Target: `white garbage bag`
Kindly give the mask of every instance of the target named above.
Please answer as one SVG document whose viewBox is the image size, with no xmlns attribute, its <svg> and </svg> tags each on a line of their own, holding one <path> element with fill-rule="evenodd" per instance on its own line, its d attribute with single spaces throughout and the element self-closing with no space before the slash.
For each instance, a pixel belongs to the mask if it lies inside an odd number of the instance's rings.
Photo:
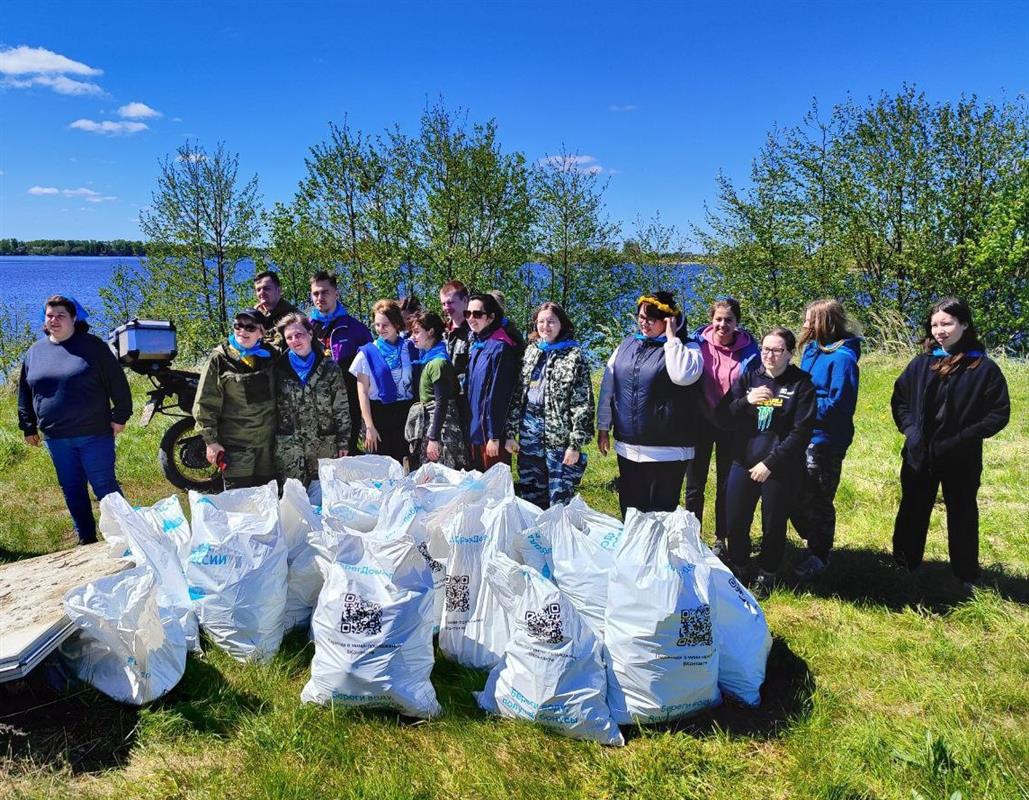
<svg viewBox="0 0 1029 800">
<path fill-rule="evenodd" d="M 614 552 L 621 541 L 623 526 L 619 520 L 591 509 L 580 496 L 576 496 L 566 505 L 555 506 L 542 513 L 520 542 L 520 552 L 525 562 L 534 566 L 540 562 L 543 566 L 542 573 L 552 579 L 573 604 L 598 636 L 603 638 L 605 608 L 607 604 L 608 580 Z"/>
<path fill-rule="evenodd" d="M 323 577 L 316 560 L 316 552 L 308 541 L 312 533 L 322 527 L 322 521 L 312 506 L 302 483 L 292 478 L 285 481 L 279 503 L 279 516 L 287 551 L 288 570 L 285 615 L 285 630 L 309 625 L 312 612 L 323 583 Z"/>
<path fill-rule="evenodd" d="M 184 674 L 187 652 L 185 636 L 176 616 L 160 605 L 157 573 L 149 567 L 136 567 L 117 574 L 101 578 L 70 591 L 64 598 L 65 613 L 79 628 L 80 633 L 63 643 L 60 652 L 76 676 L 118 702 L 139 706 L 159 698 L 176 686 Z"/>
<path fill-rule="evenodd" d="M 277 485 L 272 481 L 265 486 L 230 490 L 211 496 L 189 492 L 193 531 L 192 546 L 186 572 L 190 593 L 201 625 L 216 644 L 237 659 L 264 661 L 272 658 L 280 646 L 284 631 L 287 576 L 287 549 L 279 524 Z"/>
<path fill-rule="evenodd" d="M 360 484 L 381 490 L 387 488 L 404 477 L 402 466 L 395 460 L 388 456 L 370 454 L 332 459 L 319 459 L 319 480 L 321 487 L 323 505 L 336 499 L 333 495 L 334 489 L 340 485 Z"/>
<path fill-rule="evenodd" d="M 461 509 L 443 531 L 448 550 L 444 614 L 440 625 L 439 644 L 441 651 L 450 658 L 466 666 L 481 669 L 490 669 L 498 662 L 511 635 L 511 625 L 491 586 L 484 579 L 484 566 L 495 553 L 502 553 L 510 557 L 515 555 L 518 537 L 528 520 L 523 507 L 512 496 L 492 506 L 486 497 Z"/>
<path fill-rule="evenodd" d="M 172 495 L 148 507 L 139 507 L 134 509 L 156 529 L 169 539 L 175 549 L 180 565 L 184 565 L 188 557 L 190 546 L 190 527 L 177 497 Z M 115 557 L 130 557 L 131 548 L 122 531 L 116 518 L 104 519 L 102 515 L 98 526 L 100 531 Z"/>
<path fill-rule="evenodd" d="M 147 513 L 148 509 L 134 510 L 119 492 L 104 496 L 100 503 L 100 527 L 125 543 L 127 555 L 137 566 L 148 566 L 158 574 L 158 598 L 160 606 L 168 609 L 178 619 L 189 649 L 197 652 L 201 651 L 198 623 L 180 558 L 177 543 L 162 530 L 161 515 Z M 159 504 L 164 510 L 164 519 L 173 519 L 174 508 L 181 516 L 181 507 L 174 496 Z M 171 528 L 176 531 L 189 526 L 183 521 Z"/>
<path fill-rule="evenodd" d="M 760 689 L 765 680 L 767 661 L 772 645 L 772 639 L 764 613 L 754 597 L 700 538 L 700 526 L 693 514 L 685 512 L 687 526 L 682 532 L 684 557 L 694 563 L 703 563 L 711 569 L 713 589 L 716 600 L 714 607 L 714 624 L 715 642 L 719 652 L 718 679 L 720 689 L 744 705 L 755 707 L 761 703 Z"/>
<path fill-rule="evenodd" d="M 434 662 L 432 638 L 432 577 L 427 564 L 411 539 L 402 536 L 388 542 L 360 534 L 340 531 L 336 559 L 331 564 L 311 622 L 316 650 L 311 665 L 311 678 L 301 692 L 301 701 L 355 707 L 388 707 L 412 717 L 431 718 L 441 712 L 430 677 Z"/>
<path fill-rule="evenodd" d="M 486 567 L 486 579 L 513 624 L 513 632 L 500 661 L 491 671 L 483 691 L 475 695 L 480 706 L 487 712 L 511 718 L 529 719 L 570 738 L 596 741 L 605 745 L 623 746 L 624 740 L 612 717 L 606 700 L 607 682 L 601 643 L 572 604 L 555 585 L 533 568 L 521 565 L 499 553 L 493 555 Z"/>
<path fill-rule="evenodd" d="M 660 722 L 692 714 L 719 702 L 718 657 L 712 624 L 714 599 L 710 567 L 703 563 L 691 563 L 683 557 L 677 532 L 685 527 L 682 508 L 674 512 L 641 512 L 631 508 L 626 519 L 621 543 L 615 554 L 609 582 L 605 626 L 608 672 L 608 703 L 618 724 Z"/>
</svg>

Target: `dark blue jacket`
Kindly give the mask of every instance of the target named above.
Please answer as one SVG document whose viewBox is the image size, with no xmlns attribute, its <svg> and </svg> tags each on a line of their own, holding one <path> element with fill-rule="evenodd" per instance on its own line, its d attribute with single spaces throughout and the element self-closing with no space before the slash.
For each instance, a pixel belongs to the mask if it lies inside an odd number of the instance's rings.
<svg viewBox="0 0 1029 800">
<path fill-rule="evenodd" d="M 815 445 L 823 445 L 844 453 L 853 440 L 854 432 L 853 418 L 855 413 L 859 381 L 860 338 L 852 337 L 827 346 L 811 342 L 805 347 L 799 367 L 810 374 L 817 393 L 817 419 L 811 441 Z"/>
<path fill-rule="evenodd" d="M 26 353 L 20 374 L 18 408 L 19 426 L 25 435 L 35 435 L 39 430 L 50 439 L 111 434 L 111 422 L 126 424 L 132 413 L 131 392 L 123 371 L 107 344 L 97 337 L 82 330 L 78 330 L 64 342 L 56 343 L 47 338 L 35 342 Z"/>
<path fill-rule="evenodd" d="M 695 418 L 699 411 L 696 404 L 699 393 L 700 380 L 688 386 L 679 386 L 673 382 L 666 369 L 664 345 L 651 340 L 640 340 L 630 335 L 620 345 L 614 364 L 613 410 L 614 436 L 619 442 L 642 446 L 693 447 Z"/>
<path fill-rule="evenodd" d="M 473 336 L 469 358 L 466 382 L 466 390 L 470 411 L 470 443 L 481 446 L 490 440 L 503 440 L 508 411 L 519 372 L 520 360 L 517 348 L 502 329 L 494 329 L 480 345 Z"/>
<path fill-rule="evenodd" d="M 349 314 L 344 315 L 325 324 L 312 319 L 315 339 L 321 342 L 326 351 L 341 367 L 346 379 L 354 380 L 348 371 L 360 347 L 371 342 L 373 338 L 367 326 Z"/>
</svg>

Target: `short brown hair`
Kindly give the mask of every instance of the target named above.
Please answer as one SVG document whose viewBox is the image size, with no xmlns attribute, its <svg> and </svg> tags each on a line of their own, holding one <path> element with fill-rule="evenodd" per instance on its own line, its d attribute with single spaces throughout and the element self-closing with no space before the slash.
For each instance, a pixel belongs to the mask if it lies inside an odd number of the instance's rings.
<svg viewBox="0 0 1029 800">
<path fill-rule="evenodd" d="M 443 284 L 440 288 L 440 294 L 449 294 L 454 293 L 466 300 L 469 296 L 469 291 L 466 285 L 459 280 L 453 279 Z"/>
<path fill-rule="evenodd" d="M 64 307 L 68 312 L 70 317 L 74 320 L 77 316 L 76 307 L 74 301 L 62 295 L 54 295 L 45 300 L 45 307 Z"/>
<path fill-rule="evenodd" d="M 297 312 L 293 312 L 283 317 L 276 326 L 276 329 L 284 338 L 286 329 L 291 325 L 299 324 L 304 327 L 307 332 L 313 335 L 313 325 L 310 319 L 304 314 Z"/>
<path fill-rule="evenodd" d="M 796 337 L 792 331 L 782 326 L 776 326 L 767 331 L 762 337 L 762 341 L 769 336 L 775 336 L 782 339 L 787 349 L 790 353 L 794 353 L 796 348 Z"/>
<path fill-rule="evenodd" d="M 375 315 L 380 314 L 386 316 L 390 323 L 399 332 L 404 330 L 404 322 L 400 306 L 395 299 L 379 299 L 372 308 L 373 320 Z"/>
<path fill-rule="evenodd" d="M 335 275 L 323 270 L 319 270 L 312 275 L 309 282 L 311 284 L 319 282 L 329 282 L 334 288 L 338 288 L 337 283 L 337 279 Z"/>
<path fill-rule="evenodd" d="M 715 314 L 718 309 L 728 309 L 733 315 L 738 325 L 741 318 L 741 307 L 739 301 L 732 297 L 724 297 L 714 300 L 711 304 L 709 310 L 709 319 L 713 319 Z"/>
<path fill-rule="evenodd" d="M 409 329 L 416 325 L 423 330 L 432 335 L 435 341 L 439 342 L 443 337 L 445 328 L 443 321 L 439 315 L 431 311 L 421 311 L 415 313 L 409 321 L 408 328 Z"/>
</svg>

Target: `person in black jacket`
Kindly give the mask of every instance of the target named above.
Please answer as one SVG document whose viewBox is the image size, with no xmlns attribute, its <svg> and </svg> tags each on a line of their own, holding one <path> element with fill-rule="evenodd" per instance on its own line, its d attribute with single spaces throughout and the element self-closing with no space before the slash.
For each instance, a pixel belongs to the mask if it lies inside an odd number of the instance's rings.
<svg viewBox="0 0 1029 800">
<path fill-rule="evenodd" d="M 750 530 L 758 499 L 762 504 L 762 537 L 758 573 L 751 585 L 755 596 L 763 600 L 770 592 L 785 551 L 787 521 L 792 500 L 802 485 L 804 473 L 804 455 L 811 437 L 817 414 L 816 393 L 809 375 L 790 363 L 796 344 L 794 334 L 786 328 L 775 327 L 763 337 L 761 345 L 761 368 L 740 374 L 720 403 L 716 412 L 723 426 L 733 431 L 733 461 L 727 485 L 728 554 L 733 571 L 739 576 L 748 569 L 751 543 Z"/>
<path fill-rule="evenodd" d="M 74 300 L 56 294 L 46 301 L 44 330 L 47 336 L 33 344 L 26 353 L 20 374 L 18 407 L 19 425 L 29 446 L 40 446 L 40 431 L 50 453 L 80 544 L 96 542 L 96 527 L 87 487 L 87 480 L 98 500 L 120 489 L 115 474 L 115 438 L 124 428 L 132 413 L 132 398 L 127 380 L 113 353 L 101 339 L 88 333 L 88 325 Z"/>
<path fill-rule="evenodd" d="M 913 359 L 895 382 L 891 403 L 895 423 L 905 437 L 901 471 L 901 498 L 893 535 L 893 555 L 899 565 L 913 571 L 922 561 L 931 511 L 941 484 L 947 513 L 949 557 L 954 574 L 970 589 L 978 582 L 978 515 L 977 496 L 982 470 L 982 442 L 1002 430 L 1009 421 L 1010 405 L 1006 380 L 998 365 L 987 357 L 976 331 L 968 304 L 950 296 L 933 305 L 925 325 L 924 352 Z"/>
</svg>

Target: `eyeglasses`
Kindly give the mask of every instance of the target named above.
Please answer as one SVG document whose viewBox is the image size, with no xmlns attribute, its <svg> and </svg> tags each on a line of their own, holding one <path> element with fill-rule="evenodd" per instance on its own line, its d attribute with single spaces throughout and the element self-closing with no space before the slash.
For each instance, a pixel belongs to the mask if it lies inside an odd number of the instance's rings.
<svg viewBox="0 0 1029 800">
<path fill-rule="evenodd" d="M 464 313 L 465 319 L 470 318 L 481 319 L 487 317 L 487 312 L 483 310 L 475 310 L 465 309 Z"/>
<path fill-rule="evenodd" d="M 251 323 L 236 322 L 232 325 L 234 330 L 240 330 L 248 332 L 253 332 L 257 331 L 259 326 L 255 324 Z"/>
<path fill-rule="evenodd" d="M 769 355 L 780 356 L 786 352 L 786 348 L 770 348 L 762 347 L 760 352 L 764 355 Z"/>
</svg>

